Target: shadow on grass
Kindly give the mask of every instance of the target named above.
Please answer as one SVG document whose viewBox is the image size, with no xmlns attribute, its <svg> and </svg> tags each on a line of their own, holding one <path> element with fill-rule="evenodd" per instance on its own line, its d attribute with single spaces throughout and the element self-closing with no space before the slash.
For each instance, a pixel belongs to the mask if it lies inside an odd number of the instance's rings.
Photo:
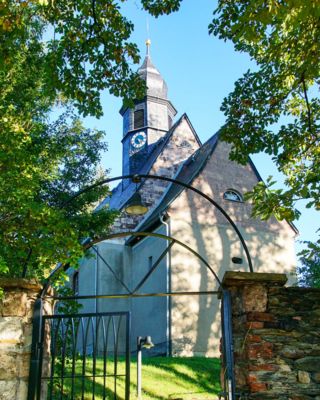
<svg viewBox="0 0 320 400">
<path fill-rule="evenodd" d="M 220 390 L 219 379 L 220 364 L 218 359 L 200 357 L 186 358 L 179 358 L 161 357 L 147 358 L 143 358 L 142 375 L 143 400 L 174 400 L 215 399 Z M 56 375 L 53 389 L 52 397 L 48 396 L 47 399 L 57 400 L 60 399 L 67 400 L 94 399 L 98 400 L 109 399 L 125 400 L 125 360 L 119 359 L 117 366 L 117 379 L 112 376 L 108 376 L 105 381 L 103 377 L 93 376 L 90 362 L 87 363 L 86 377 L 79 377 L 82 368 L 81 363 L 78 364 L 75 371 L 76 378 L 65 378 L 61 382 L 61 377 Z M 131 362 L 131 381 L 130 388 L 131 400 L 137 399 L 136 394 L 136 360 L 133 358 Z M 97 358 L 96 363 L 95 375 L 103 375 L 103 361 Z M 108 361 L 108 375 L 114 374 L 114 365 L 113 361 Z M 65 375 L 73 376 L 67 368 Z"/>
</svg>

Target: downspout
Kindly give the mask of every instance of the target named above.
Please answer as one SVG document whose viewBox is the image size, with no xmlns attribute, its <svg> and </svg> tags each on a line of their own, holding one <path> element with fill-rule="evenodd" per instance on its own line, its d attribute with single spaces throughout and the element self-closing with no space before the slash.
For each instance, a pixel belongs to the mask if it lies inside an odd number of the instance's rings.
<svg viewBox="0 0 320 400">
<path fill-rule="evenodd" d="M 171 296 L 166 296 L 166 309 L 167 313 L 166 318 L 167 325 L 166 332 L 166 355 L 171 357 L 172 353 L 172 344 L 171 317 L 172 305 Z M 170 273 L 171 259 L 171 252 L 169 251 L 166 255 L 166 292 L 171 294 L 171 277 Z M 170 219 L 168 218 L 168 214 L 164 213 L 159 216 L 160 221 L 166 228 L 166 236 L 170 237 L 171 235 Z M 165 221 L 165 217 L 167 217 L 168 222 Z M 167 247 L 169 246 L 169 242 L 167 240 Z"/>
<path fill-rule="evenodd" d="M 98 261 L 99 255 L 99 250 L 97 246 L 96 249 L 95 266 L 94 289 L 94 295 L 96 296 L 95 298 L 94 309 L 94 313 L 97 314 L 98 310 L 98 297 L 97 299 L 98 291 L 98 269 L 99 259 Z"/>
</svg>

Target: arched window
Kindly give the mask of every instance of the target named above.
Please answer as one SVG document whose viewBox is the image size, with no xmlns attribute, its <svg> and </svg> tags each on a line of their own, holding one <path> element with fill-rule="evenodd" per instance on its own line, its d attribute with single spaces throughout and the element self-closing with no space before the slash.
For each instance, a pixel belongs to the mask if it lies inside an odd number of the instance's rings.
<svg viewBox="0 0 320 400">
<path fill-rule="evenodd" d="M 185 140 L 184 140 L 180 143 L 179 147 L 184 148 L 191 148 L 191 143 L 189 141 Z"/>
<path fill-rule="evenodd" d="M 144 127 L 144 110 L 142 109 L 138 110 L 137 109 L 134 113 L 134 129 L 138 129 Z"/>
<path fill-rule="evenodd" d="M 237 202 L 243 202 L 243 199 L 239 192 L 233 189 L 229 189 L 223 194 L 223 198 L 226 200 Z"/>
</svg>

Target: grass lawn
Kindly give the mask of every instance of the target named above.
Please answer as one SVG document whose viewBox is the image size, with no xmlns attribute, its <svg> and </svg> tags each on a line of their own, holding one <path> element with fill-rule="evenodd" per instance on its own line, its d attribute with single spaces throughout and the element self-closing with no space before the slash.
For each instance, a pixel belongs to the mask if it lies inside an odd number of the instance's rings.
<svg viewBox="0 0 320 400">
<path fill-rule="evenodd" d="M 212 400 L 217 399 L 217 395 L 220 391 L 219 376 L 220 367 L 219 360 L 214 358 L 195 357 L 189 358 L 176 357 L 172 358 L 168 357 L 156 357 L 150 358 L 144 357 L 142 368 L 142 400 L 201 400 L 208 399 Z M 83 382 L 81 378 L 70 378 L 64 379 L 62 392 L 61 381 L 54 386 L 52 399 L 81 399 L 82 384 L 84 388 L 84 399 L 91 400 L 93 391 L 97 400 L 108 399 L 113 399 L 116 385 L 117 399 L 124 400 L 124 377 L 118 377 L 115 386 L 113 377 L 107 377 L 105 383 L 103 377 L 96 377 L 94 381 L 92 377 L 87 376 Z M 131 361 L 131 387 L 130 392 L 132 400 L 136 400 L 136 361 L 133 357 Z M 103 360 L 97 359 L 95 375 L 103 375 Z M 85 369 L 87 375 L 92 375 L 92 359 L 87 359 Z M 125 362 L 121 359 L 118 363 L 118 374 L 125 374 Z M 78 360 L 75 369 L 75 376 L 81 373 L 83 366 L 82 361 Z M 108 361 L 107 370 L 107 374 L 114 374 L 114 366 L 113 362 Z M 64 375 L 71 375 L 71 366 L 66 366 Z M 73 379 L 74 385 L 74 393 L 71 397 L 71 383 Z M 49 392 L 47 399 L 50 398 Z"/>
</svg>

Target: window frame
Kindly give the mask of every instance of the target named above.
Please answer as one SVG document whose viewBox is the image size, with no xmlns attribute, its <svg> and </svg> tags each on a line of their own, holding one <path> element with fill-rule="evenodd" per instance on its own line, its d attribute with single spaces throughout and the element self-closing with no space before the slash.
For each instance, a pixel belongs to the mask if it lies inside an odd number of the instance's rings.
<svg viewBox="0 0 320 400">
<path fill-rule="evenodd" d="M 72 289 L 75 295 L 78 295 L 79 293 L 79 271 L 75 271 L 72 276 Z"/>
<path fill-rule="evenodd" d="M 223 193 L 223 198 L 224 200 L 233 202 L 238 203 L 242 203 L 244 202 L 243 197 L 240 192 L 234 189 L 230 188 Z M 239 198 L 238 200 L 234 199 L 227 198 L 226 195 L 229 191 L 230 192 L 234 194 Z"/>
</svg>

